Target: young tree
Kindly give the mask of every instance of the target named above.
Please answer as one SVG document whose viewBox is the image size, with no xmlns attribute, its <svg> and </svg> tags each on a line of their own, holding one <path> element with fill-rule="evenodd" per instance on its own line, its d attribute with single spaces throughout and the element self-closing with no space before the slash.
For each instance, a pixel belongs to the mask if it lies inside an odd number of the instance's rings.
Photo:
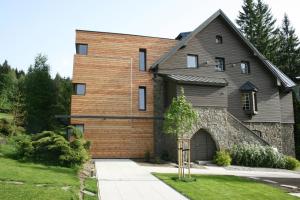
<svg viewBox="0 0 300 200">
<path fill-rule="evenodd" d="M 174 98 L 171 104 L 166 112 L 164 116 L 164 120 L 163 129 L 166 134 L 170 134 L 176 137 L 178 141 L 178 166 L 179 170 L 178 172 L 179 178 L 184 177 L 184 162 L 185 152 L 183 148 L 185 148 L 184 142 L 188 140 L 188 149 L 190 146 L 190 138 L 194 132 L 194 128 L 195 124 L 199 117 L 198 112 L 193 108 L 192 104 L 187 101 L 184 92 L 183 88 L 181 88 L 181 95 L 176 98 Z M 189 148 L 186 156 L 188 159 L 188 168 L 190 165 L 190 149 Z"/>
<path fill-rule="evenodd" d="M 55 122 L 54 116 L 55 96 L 55 87 L 53 82 L 50 76 L 49 71 L 50 66 L 47 63 L 47 57 L 43 55 L 39 54 L 35 59 L 34 65 L 29 67 L 28 73 L 26 76 L 24 85 L 25 97 L 25 111 L 26 109 L 25 122 L 26 130 L 31 133 L 35 133 L 40 132 L 44 130 L 53 130 Z"/>
<path fill-rule="evenodd" d="M 300 58 L 299 39 L 295 33 L 295 29 L 292 27 L 289 19 L 287 15 L 285 13 L 282 25 L 280 29 L 279 35 L 280 43 L 277 59 L 277 64 L 281 69 L 282 71 L 288 75 L 288 76 L 293 77 L 300 75 L 300 68 L 299 64 Z"/>
<path fill-rule="evenodd" d="M 241 31 L 250 42 L 267 58 L 272 61 L 274 61 L 277 53 L 277 48 L 279 44 L 279 41 L 277 36 L 278 30 L 275 26 L 276 20 L 274 18 L 268 5 L 261 0 L 257 0 L 257 2 L 250 0 L 244 0 L 244 4 L 242 7 L 242 11 L 240 11 L 238 18 L 236 21 L 239 26 Z"/>
</svg>

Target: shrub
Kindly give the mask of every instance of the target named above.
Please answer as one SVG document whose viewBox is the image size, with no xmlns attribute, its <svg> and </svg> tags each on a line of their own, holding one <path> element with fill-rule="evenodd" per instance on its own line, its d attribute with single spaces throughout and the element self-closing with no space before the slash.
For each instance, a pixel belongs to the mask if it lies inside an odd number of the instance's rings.
<svg viewBox="0 0 300 200">
<path fill-rule="evenodd" d="M 82 134 L 76 134 L 71 142 L 66 139 L 66 135 L 60 132 L 45 131 L 34 135 L 29 139 L 25 139 L 18 141 L 17 146 L 17 153 L 18 157 L 24 160 L 30 160 L 45 163 L 57 165 L 70 167 L 74 167 L 79 166 L 89 159 L 88 149 L 91 143 L 85 141 L 82 136 Z"/>
<path fill-rule="evenodd" d="M 230 165 L 232 160 L 229 152 L 222 150 L 217 152 L 216 153 L 216 154 L 214 158 L 214 163 L 215 163 L 220 166 L 228 166 Z"/>
<path fill-rule="evenodd" d="M 8 136 L 10 133 L 10 122 L 6 119 L 2 118 L 4 119 L 0 119 L 0 133 L 6 136 Z"/>
<path fill-rule="evenodd" d="M 25 129 L 22 127 L 13 125 L 10 121 L 4 118 L 0 119 L 0 134 L 7 136 L 9 136 L 21 134 L 25 133 Z"/>
<path fill-rule="evenodd" d="M 280 168 L 284 168 L 285 166 L 285 156 L 277 151 L 275 148 L 268 146 L 252 145 L 246 144 L 242 144 L 244 145 L 238 145 L 233 147 L 230 153 L 232 158 L 233 163 L 237 165 L 247 166 L 254 167 L 261 167 Z"/>
<path fill-rule="evenodd" d="M 293 157 L 289 156 L 286 156 L 285 159 L 285 168 L 291 170 L 293 170 L 300 166 L 300 164 L 298 160 Z"/>
</svg>

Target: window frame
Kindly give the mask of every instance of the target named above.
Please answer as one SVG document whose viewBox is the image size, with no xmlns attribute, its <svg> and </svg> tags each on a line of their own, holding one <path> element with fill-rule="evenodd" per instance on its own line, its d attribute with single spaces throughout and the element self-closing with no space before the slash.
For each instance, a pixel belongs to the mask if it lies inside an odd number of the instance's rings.
<svg viewBox="0 0 300 200">
<path fill-rule="evenodd" d="M 222 35 L 216 35 L 215 39 L 215 43 L 218 44 L 223 44 L 223 39 Z"/>
<path fill-rule="evenodd" d="M 215 57 L 215 62 L 216 62 L 215 69 L 217 72 L 224 72 L 226 70 L 225 63 L 225 58 L 223 57 Z M 219 70 L 218 66 L 217 68 L 218 64 L 216 61 L 218 61 L 217 60 L 222 60 L 223 62 L 223 70 Z"/>
<path fill-rule="evenodd" d="M 199 63 L 198 56 L 197 54 L 187 54 L 187 68 L 190 69 L 197 69 L 199 67 Z M 193 57 L 196 58 L 195 62 L 196 61 L 195 65 L 196 64 L 195 68 L 193 65 L 193 67 L 189 67 L 189 57 Z"/>
<path fill-rule="evenodd" d="M 247 114 L 251 114 L 254 115 L 258 113 L 257 96 L 257 92 L 255 91 L 246 91 L 248 92 L 244 91 L 246 92 L 242 92 L 242 108 Z M 248 97 L 249 105 L 249 109 L 245 109 L 245 103 L 244 96 L 247 95 Z"/>
<path fill-rule="evenodd" d="M 245 75 L 250 74 L 251 70 L 250 69 L 250 62 L 248 61 L 243 61 L 245 60 L 241 61 L 240 66 L 241 75 L 242 74 L 247 74 Z M 243 73 L 242 66 L 242 64 L 246 64 L 247 66 L 247 72 L 245 73 Z"/>
<path fill-rule="evenodd" d="M 89 48 L 87 43 L 77 43 L 75 44 L 76 48 L 76 55 L 88 55 L 88 48 Z M 78 52 L 80 52 L 79 49 L 80 49 L 79 46 L 81 45 L 85 45 L 86 47 L 86 54 L 82 54 Z"/>
<path fill-rule="evenodd" d="M 147 49 L 145 48 L 140 48 L 139 51 L 139 71 L 143 72 L 147 71 Z M 144 53 L 144 67 L 145 68 L 141 69 L 141 61 L 140 57 L 142 52 Z"/>
<path fill-rule="evenodd" d="M 86 83 L 73 83 L 73 95 L 81 96 L 85 96 L 86 94 Z M 77 85 L 84 85 L 84 93 L 82 94 L 78 94 L 77 91 Z"/>
<path fill-rule="evenodd" d="M 146 111 L 147 109 L 147 91 L 146 86 L 139 86 L 138 91 L 138 107 L 139 111 Z M 144 108 L 141 108 L 140 100 L 141 96 L 140 97 L 140 92 L 141 88 L 143 90 L 144 100 Z"/>
</svg>

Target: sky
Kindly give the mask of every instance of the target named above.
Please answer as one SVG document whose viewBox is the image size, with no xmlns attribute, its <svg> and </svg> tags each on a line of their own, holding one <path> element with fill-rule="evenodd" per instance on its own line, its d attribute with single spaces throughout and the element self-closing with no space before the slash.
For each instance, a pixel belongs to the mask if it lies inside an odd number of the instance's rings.
<svg viewBox="0 0 300 200">
<path fill-rule="evenodd" d="M 20 69 L 27 70 L 30 65 L 34 63 L 34 57 L 39 53 L 47 55 L 49 63 L 51 67 L 51 74 L 53 77 L 57 73 L 65 77 L 72 77 L 73 57 L 75 50 L 75 30 L 80 29 L 98 31 L 113 32 L 162 37 L 169 38 L 174 38 L 181 32 L 193 30 L 211 15 L 219 9 L 222 9 L 231 20 L 235 21 L 239 11 L 241 10 L 242 0 L 128 0 L 28 0 L 24 1 L 20 0 L 0 0 L 0 64 L 6 59 L 11 66 Z M 277 18 L 277 26 L 281 24 L 284 13 L 287 13 L 298 35 L 300 36 L 300 0 L 263 0 L 271 7 L 274 17 Z"/>
</svg>

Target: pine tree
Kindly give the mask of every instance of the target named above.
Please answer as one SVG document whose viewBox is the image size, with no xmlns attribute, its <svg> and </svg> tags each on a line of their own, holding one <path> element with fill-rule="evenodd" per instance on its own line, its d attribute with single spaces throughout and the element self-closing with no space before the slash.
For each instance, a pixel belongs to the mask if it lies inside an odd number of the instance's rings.
<svg viewBox="0 0 300 200">
<path fill-rule="evenodd" d="M 276 20 L 274 18 L 268 5 L 261 0 L 259 0 L 256 2 L 252 0 L 244 0 L 244 5 L 242 6 L 242 10 L 239 15 L 236 21 L 240 28 L 240 30 L 251 43 L 267 58 L 272 61 L 275 60 L 277 48 L 279 43 L 277 36 L 278 29 L 275 26 Z"/>
<path fill-rule="evenodd" d="M 283 72 L 285 72 L 288 76 L 293 77 L 300 75 L 300 68 L 299 64 L 300 58 L 299 39 L 295 33 L 295 29 L 292 27 L 289 19 L 287 15 L 285 13 L 282 25 L 280 29 L 279 35 L 280 43 L 277 60 L 277 64 Z"/>
<path fill-rule="evenodd" d="M 31 133 L 36 133 L 45 130 L 53 130 L 55 122 L 54 115 L 53 107 L 55 106 L 55 87 L 53 81 L 50 76 L 49 71 L 50 67 L 47 63 L 47 57 L 40 54 L 35 58 L 35 64 L 30 67 L 26 76 L 25 81 L 24 87 L 25 95 L 25 111 L 26 109 L 25 122 L 26 130 Z"/>
<path fill-rule="evenodd" d="M 257 22 L 256 9 L 256 5 L 254 1 L 252 0 L 244 0 L 244 3 L 242 7 L 242 11 L 239 11 L 239 15 L 237 20 L 236 21 L 240 28 L 240 30 L 251 43 L 255 44 L 256 42 L 256 31 L 255 27 Z"/>
</svg>

